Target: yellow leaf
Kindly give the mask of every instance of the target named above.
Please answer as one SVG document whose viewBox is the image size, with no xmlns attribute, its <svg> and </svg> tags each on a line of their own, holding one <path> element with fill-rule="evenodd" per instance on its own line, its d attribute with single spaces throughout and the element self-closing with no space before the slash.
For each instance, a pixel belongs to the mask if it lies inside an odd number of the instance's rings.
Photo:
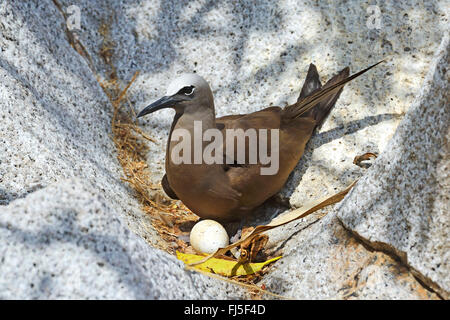
<svg viewBox="0 0 450 320">
<path fill-rule="evenodd" d="M 193 267 L 202 264 L 218 255 L 225 254 L 230 250 L 244 243 L 250 243 L 258 234 L 286 224 L 295 220 L 303 218 L 320 209 L 327 206 L 341 201 L 356 183 L 356 179 L 351 185 L 342 191 L 334 195 L 326 197 L 306 203 L 302 207 L 292 211 L 287 214 L 280 217 L 275 217 L 269 224 L 256 226 L 253 231 L 244 238 L 229 245 L 224 248 L 219 248 L 216 252 L 196 261 L 190 262 L 188 266 Z"/>
<path fill-rule="evenodd" d="M 241 264 L 235 261 L 216 258 L 212 258 L 203 263 L 195 265 L 195 269 L 204 271 L 225 276 L 247 275 L 252 274 L 262 269 L 264 266 L 281 258 L 281 256 L 259 263 L 251 263 Z M 200 261 L 205 258 L 205 256 L 192 254 L 187 254 L 176 251 L 177 258 L 182 261 L 186 264 L 191 264 Z"/>
</svg>

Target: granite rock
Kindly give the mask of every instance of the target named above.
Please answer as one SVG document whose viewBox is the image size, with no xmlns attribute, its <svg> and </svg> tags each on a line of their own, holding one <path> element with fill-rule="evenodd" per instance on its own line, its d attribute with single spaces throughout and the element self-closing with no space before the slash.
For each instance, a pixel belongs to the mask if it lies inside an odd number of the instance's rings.
<svg viewBox="0 0 450 320">
<path fill-rule="evenodd" d="M 316 219 L 308 223 L 304 222 L 295 223 L 291 226 L 287 225 L 277 232 L 268 232 L 269 236 L 273 237 L 275 233 L 289 235 L 282 241 L 277 241 L 272 250 L 282 252 L 283 258 L 271 268 L 269 273 L 262 281 L 269 291 L 294 299 L 439 299 L 439 296 L 423 287 L 409 270 L 394 258 L 382 252 L 375 251 L 367 248 L 347 230 L 342 225 L 336 216 L 336 212 L 331 212 L 320 220 Z"/>
<path fill-rule="evenodd" d="M 272 252 L 283 252 L 284 257 L 263 280 L 267 287 L 276 293 L 300 299 L 448 299 L 449 269 L 449 239 L 448 196 L 449 192 L 448 161 L 449 108 L 448 99 L 448 62 L 449 38 L 447 33 L 443 38 L 431 64 L 427 76 L 417 97 L 386 148 L 342 202 L 330 209 L 326 208 L 300 221 L 291 223 L 269 233 L 269 246 Z"/>
<path fill-rule="evenodd" d="M 16 200 L 2 208 L 0 216 L 0 272 L 2 276 L 0 280 L 0 299 L 227 299 L 246 297 L 244 289 L 185 269 L 183 263 L 171 255 L 150 246 L 127 227 L 120 209 L 106 199 L 98 187 L 80 179 L 73 178 L 52 184 L 21 199 Z"/>
<path fill-rule="evenodd" d="M 293 222 L 269 233 L 271 251 L 282 251 L 284 255 L 283 261 L 275 265 L 268 276 L 263 280 L 267 287 L 276 293 L 299 299 L 448 299 L 449 255 L 448 181 L 448 133 L 449 115 L 448 94 L 448 35 L 446 35 L 438 48 L 425 81 L 415 101 L 409 110 L 386 149 L 341 203 L 335 205 L 333 209 L 324 209 L 298 222 Z M 285 272 L 294 278 L 284 277 Z"/>
<path fill-rule="evenodd" d="M 143 214 L 132 192 L 120 181 L 121 169 L 116 159 L 116 151 L 111 138 L 111 104 L 96 80 L 85 60 L 71 47 L 64 30 L 64 20 L 52 1 L 34 1 L 26 2 L 4 1 L 0 6 L 0 15 L 2 19 L 0 38 L 0 104 L 0 204 L 4 205 L 62 179 L 75 177 L 96 185 L 104 194 L 106 198 L 124 211 L 140 234 L 151 242 L 155 242 L 157 237 L 148 220 Z"/>
<path fill-rule="evenodd" d="M 449 138 L 450 134 L 449 75 L 448 71 L 449 53 L 449 38 L 448 33 L 443 39 L 426 79 L 418 96 L 387 146 L 385 151 L 376 161 L 340 206 L 338 215 L 345 226 L 374 247 L 393 252 L 409 266 L 421 280 L 446 298 L 450 298 L 450 223 L 449 208 L 450 178 L 449 174 L 450 158 Z"/>
<path fill-rule="evenodd" d="M 174 257 L 149 245 L 158 241 L 158 237 L 131 190 L 120 180 L 122 169 L 116 159 L 116 152 L 111 137 L 111 124 L 112 106 L 85 60 L 71 46 L 64 31 L 64 19 L 52 1 L 2 1 L 0 5 L 0 199 L 0 274 L 0 297 L 4 299 L 198 299 L 245 297 L 245 292 L 239 287 L 185 270 L 183 264 Z"/>
<path fill-rule="evenodd" d="M 374 8 L 371 0 L 352 5 L 344 1 L 243 1 L 236 4 L 221 1 L 79 0 L 6 1 L 0 3 L 0 270 L 0 298 L 141 298 L 145 299 L 242 298 L 248 296 L 241 288 L 184 270 L 182 264 L 172 256 L 154 248 L 160 239 L 130 188 L 120 180 L 122 173 L 111 137 L 112 105 L 98 83 L 110 80 L 113 72 L 122 84 L 128 82 L 136 71 L 141 71 L 126 96 L 136 112 L 163 94 L 171 79 L 181 72 L 197 72 L 210 82 L 216 99 L 217 115 L 251 112 L 272 105 L 284 105 L 296 100 L 309 64 L 315 62 L 323 81 L 348 64 L 354 72 L 382 59 L 388 61 L 346 87 L 330 117 L 308 144 L 305 154 L 280 194 L 293 207 L 301 206 L 305 201 L 336 192 L 357 178 L 364 176 L 344 203 L 319 221 L 317 216 L 331 211 L 325 210 L 302 221 L 273 230 L 270 235 L 272 250 L 282 249 L 284 258 L 274 265 L 263 281 L 269 290 L 296 298 L 390 298 L 430 299 L 448 296 L 448 219 L 443 215 L 448 187 L 445 155 L 438 147 L 445 135 L 448 112 L 438 119 L 438 103 L 448 107 L 445 70 L 449 67 L 438 45 L 448 32 L 448 4 L 444 1 L 386 1 Z M 157 143 L 149 143 L 147 158 L 154 182 L 158 182 L 164 173 L 165 146 L 173 112 L 165 109 L 138 123 Z M 382 153 L 369 172 L 352 164 L 353 157 L 366 152 Z M 434 132 L 419 117 L 425 97 L 435 103 L 426 114 L 429 120 L 439 120 Z M 391 207 L 376 198 L 365 198 L 365 190 L 372 182 L 369 177 L 379 179 L 369 190 L 389 203 L 396 197 L 405 197 Z M 413 145 L 421 139 L 420 132 L 430 139 L 413 154 L 402 149 L 401 143 Z M 413 189 L 387 189 L 391 173 Z M 68 32 L 67 20 L 74 18 L 70 5 L 79 8 L 80 24 Z M 387 143 L 415 98 L 415 104 L 393 142 Z M 419 190 L 407 170 L 429 182 L 430 189 Z M 429 200 L 407 204 L 416 195 Z M 408 128 L 422 128 L 408 139 Z M 84 47 L 77 47 L 70 40 L 74 35 Z M 424 157 L 424 147 L 430 148 L 430 154 Z M 424 82 L 426 72 L 433 74 Z M 428 168 L 433 174 L 425 178 Z M 431 211 L 421 215 L 421 209 Z"/>
</svg>

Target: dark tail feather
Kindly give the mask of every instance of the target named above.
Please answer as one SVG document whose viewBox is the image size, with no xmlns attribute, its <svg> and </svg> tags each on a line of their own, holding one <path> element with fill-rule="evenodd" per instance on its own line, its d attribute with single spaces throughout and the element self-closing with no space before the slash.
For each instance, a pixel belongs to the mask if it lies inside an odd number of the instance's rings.
<svg viewBox="0 0 450 320">
<path fill-rule="evenodd" d="M 342 86 L 341 89 L 337 92 L 328 96 L 327 98 L 319 103 L 314 107 L 304 113 L 302 116 L 308 116 L 313 117 L 316 121 L 316 126 L 320 128 L 320 127 L 326 119 L 330 112 L 334 106 L 340 95 L 343 90 Z M 341 81 L 349 76 L 349 67 L 347 67 L 342 70 L 336 75 L 331 78 L 323 87 L 323 89 L 329 88 L 329 87 L 338 82 Z"/>
<path fill-rule="evenodd" d="M 308 74 L 309 76 L 311 70 L 311 77 L 306 79 L 299 98 L 295 104 L 288 106 L 283 110 L 283 117 L 293 119 L 302 116 L 312 117 L 317 120 L 318 125 L 320 125 L 332 109 L 338 98 L 345 84 L 366 72 L 383 61 L 377 63 L 355 74 L 348 76 L 349 72 L 348 66 L 331 79 L 322 87 L 317 88 L 309 93 L 310 89 L 314 87 L 313 82 L 319 81 L 317 71 L 315 70 L 317 76 L 314 76 L 314 72 L 315 67 L 310 67 Z M 303 92 L 305 92 L 305 96 L 301 96 Z"/>
<path fill-rule="evenodd" d="M 298 102 L 312 93 L 318 89 L 320 89 L 322 86 L 316 66 L 314 64 L 310 64 L 309 69 L 302 88 L 301 92 L 297 101 Z"/>
</svg>

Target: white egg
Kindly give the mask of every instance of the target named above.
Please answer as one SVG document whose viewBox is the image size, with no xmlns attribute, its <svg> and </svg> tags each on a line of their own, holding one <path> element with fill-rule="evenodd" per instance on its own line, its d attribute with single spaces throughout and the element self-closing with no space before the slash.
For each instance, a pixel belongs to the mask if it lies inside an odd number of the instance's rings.
<svg viewBox="0 0 450 320">
<path fill-rule="evenodd" d="M 209 254 L 214 253 L 217 249 L 225 247 L 229 244 L 229 238 L 227 233 L 223 226 L 219 223 L 213 220 L 203 220 L 194 225 L 191 231 L 190 236 L 190 242 L 192 246 L 196 251 Z"/>
</svg>

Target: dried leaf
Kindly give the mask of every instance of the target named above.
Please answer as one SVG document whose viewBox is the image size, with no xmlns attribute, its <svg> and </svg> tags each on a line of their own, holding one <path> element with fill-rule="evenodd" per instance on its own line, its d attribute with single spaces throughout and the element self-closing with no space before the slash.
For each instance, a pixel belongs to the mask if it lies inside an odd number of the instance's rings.
<svg viewBox="0 0 450 320">
<path fill-rule="evenodd" d="M 218 249 L 216 252 L 197 261 L 189 263 L 189 266 L 195 266 L 204 263 L 209 260 L 220 255 L 223 255 L 233 248 L 240 246 L 247 247 L 250 243 L 258 234 L 283 225 L 298 219 L 303 218 L 327 206 L 341 201 L 356 183 L 358 181 L 354 181 L 351 185 L 342 191 L 332 196 L 323 198 L 306 203 L 303 207 L 297 209 L 283 216 L 273 219 L 269 224 L 257 226 L 248 236 L 226 247 Z"/>
<path fill-rule="evenodd" d="M 268 235 L 258 235 L 252 238 L 251 242 L 246 242 L 240 245 L 240 250 L 239 263 L 246 263 L 254 261 L 259 253 L 263 250 L 269 239 Z M 251 233 L 255 229 L 252 227 L 242 230 L 241 239 L 245 239 L 247 235 Z"/>
<path fill-rule="evenodd" d="M 358 166 L 362 166 L 361 162 L 363 161 L 370 160 L 370 158 L 377 158 L 377 154 L 368 152 L 362 155 L 356 156 L 353 161 L 353 165 L 354 164 Z"/>
<path fill-rule="evenodd" d="M 264 266 L 281 258 L 281 256 L 259 263 L 249 263 L 243 264 L 236 261 L 229 260 L 224 259 L 212 258 L 207 261 L 203 263 L 198 264 L 199 261 L 203 260 L 206 256 L 191 254 L 187 254 L 176 251 L 177 258 L 189 266 L 196 262 L 195 269 L 220 275 L 229 277 L 234 276 L 250 275 L 261 270 Z"/>
</svg>

